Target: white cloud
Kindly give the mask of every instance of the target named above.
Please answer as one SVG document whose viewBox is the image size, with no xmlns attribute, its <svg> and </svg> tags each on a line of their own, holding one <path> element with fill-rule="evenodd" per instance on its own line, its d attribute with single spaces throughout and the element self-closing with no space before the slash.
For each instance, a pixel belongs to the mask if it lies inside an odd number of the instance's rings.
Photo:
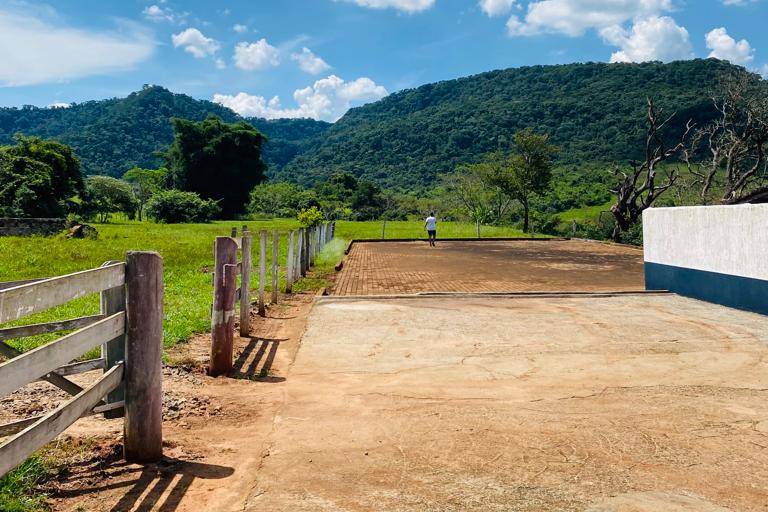
<svg viewBox="0 0 768 512">
<path fill-rule="evenodd" d="M 509 13 L 516 4 L 516 0 L 479 0 L 479 5 L 482 11 L 490 17 L 505 15 Z"/>
<path fill-rule="evenodd" d="M 49 105 L 48 104 L 48 108 L 55 109 L 65 109 L 71 107 L 71 103 L 61 102 L 55 102 Z"/>
<path fill-rule="evenodd" d="M 214 39 L 206 37 L 196 28 L 189 28 L 177 34 L 172 35 L 172 40 L 174 47 L 182 47 L 187 52 L 191 54 L 196 58 L 200 59 L 214 54 L 221 48 L 220 44 Z"/>
<path fill-rule="evenodd" d="M 241 69 L 250 71 L 255 70 L 261 70 L 271 66 L 278 66 L 280 62 L 279 50 L 268 43 L 266 39 L 263 38 L 254 43 L 241 42 L 236 45 L 234 56 L 235 66 Z"/>
<path fill-rule="evenodd" d="M 216 58 L 214 62 L 217 69 L 224 69 L 226 68 L 226 64 L 224 60 L 220 58 Z"/>
<path fill-rule="evenodd" d="M 622 24 L 634 18 L 656 15 L 673 9 L 672 0 L 537 0 L 529 3 L 527 13 L 522 21 L 518 16 L 512 16 L 507 23 L 509 34 L 513 36 L 529 36 L 544 33 L 559 33 L 571 36 L 580 36 L 590 29 L 599 29 Z"/>
<path fill-rule="evenodd" d="M 388 94 L 387 90 L 366 76 L 348 83 L 333 74 L 303 89 L 298 89 L 292 94 L 298 106 L 294 108 L 284 108 L 278 96 L 268 100 L 262 96 L 249 95 L 243 92 L 233 95 L 214 94 L 213 101 L 228 107 L 243 116 L 263 117 L 268 119 L 285 118 L 310 118 L 318 120 L 335 121 L 353 106 L 383 98 Z"/>
<path fill-rule="evenodd" d="M 435 0 L 345 0 L 345 1 L 354 3 L 360 6 L 377 9 L 393 8 L 404 12 L 413 13 L 425 11 L 430 8 L 435 4 Z"/>
<path fill-rule="evenodd" d="M 157 5 L 151 5 L 146 7 L 142 12 L 146 18 L 152 21 L 158 22 L 163 21 L 168 21 L 173 22 L 175 18 L 173 14 L 170 9 L 165 9 Z"/>
<path fill-rule="evenodd" d="M 605 27 L 600 33 L 605 41 L 622 49 L 611 55 L 610 62 L 634 62 L 657 61 L 667 62 L 692 58 L 693 52 L 688 32 L 684 27 L 678 26 L 672 18 L 666 17 L 650 17 L 636 20 L 630 31 L 619 26 Z"/>
<path fill-rule="evenodd" d="M 766 64 L 765 63 L 759 72 L 764 78 L 768 80 L 768 64 Z"/>
<path fill-rule="evenodd" d="M 233 26 L 233 30 L 237 33 L 244 33 L 248 31 L 248 27 L 246 25 L 240 24 L 236 24 Z"/>
<path fill-rule="evenodd" d="M 757 1 L 758 0 L 722 0 L 722 3 L 727 6 L 744 6 Z"/>
<path fill-rule="evenodd" d="M 149 35 L 136 25 L 124 23 L 114 32 L 100 32 L 64 26 L 36 16 L 42 11 L 29 11 L 17 12 L 0 8 L 0 53 L 2 60 L 0 67 L 0 86 L 21 86 L 64 81 L 91 75 L 101 75 L 131 69 L 151 56 L 156 44 Z M 54 11 L 46 11 L 55 18 Z"/>
<path fill-rule="evenodd" d="M 722 27 L 713 30 L 706 34 L 705 40 L 707 48 L 711 50 L 710 57 L 726 60 L 739 65 L 747 65 L 754 60 L 754 51 L 749 42 L 745 38 L 738 42 L 728 34 L 726 28 Z"/>
<path fill-rule="evenodd" d="M 331 68 L 323 59 L 316 55 L 309 49 L 307 47 L 303 47 L 301 53 L 293 53 L 291 56 L 291 60 L 298 62 L 300 69 L 307 73 L 315 75 L 325 72 Z"/>
</svg>

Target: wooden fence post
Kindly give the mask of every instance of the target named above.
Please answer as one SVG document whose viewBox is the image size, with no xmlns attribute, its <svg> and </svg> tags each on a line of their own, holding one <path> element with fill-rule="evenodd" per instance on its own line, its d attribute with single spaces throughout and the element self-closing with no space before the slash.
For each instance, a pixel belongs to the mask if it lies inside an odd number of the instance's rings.
<svg viewBox="0 0 768 512">
<path fill-rule="evenodd" d="M 125 285 L 103 291 L 100 295 L 100 313 L 106 317 L 125 310 L 126 302 Z M 125 333 L 103 345 L 101 349 L 102 358 L 105 360 L 104 373 L 121 361 L 125 361 Z M 124 385 L 122 384 L 107 395 L 106 403 L 109 404 L 119 402 L 124 400 Z M 119 409 L 106 411 L 104 417 L 110 419 L 120 418 L 124 416 L 124 411 Z M 108 261 L 101 266 L 107 266 L 120 262 L 114 261 Z"/>
<path fill-rule="evenodd" d="M 279 292 L 278 288 L 279 258 L 279 233 L 276 228 L 273 233 L 272 269 L 272 297 L 271 304 L 278 304 Z"/>
<path fill-rule="evenodd" d="M 157 252 L 128 252 L 125 278 L 127 293 L 126 324 L 126 354 L 124 378 L 125 390 L 124 451 L 126 460 L 130 463 L 142 463 L 156 461 L 162 457 L 162 368 L 163 314 L 163 260 Z"/>
<path fill-rule="evenodd" d="M 237 236 L 237 229 L 236 227 L 232 227 L 231 232 L 231 238 L 236 238 Z"/>
<path fill-rule="evenodd" d="M 246 230 L 244 225 L 242 244 L 241 279 L 240 308 L 240 335 L 244 337 L 250 335 L 250 289 L 252 262 L 252 234 Z"/>
<path fill-rule="evenodd" d="M 292 293 L 293 278 L 294 258 L 294 231 L 290 230 L 288 236 L 288 246 L 287 261 L 286 278 L 286 282 L 285 291 L 287 295 Z"/>
<path fill-rule="evenodd" d="M 214 295 L 212 313 L 212 335 L 209 374 L 214 377 L 227 373 L 232 367 L 233 328 L 234 316 L 234 299 L 235 287 L 230 289 L 225 270 L 226 265 L 237 265 L 237 245 L 234 239 L 227 237 L 216 237 L 214 250 L 215 254 L 214 277 Z"/>
<path fill-rule="evenodd" d="M 265 298 L 266 267 L 266 257 L 267 235 L 266 231 L 262 230 L 260 233 L 260 250 L 259 283 L 258 311 L 260 316 L 264 317 L 266 315 Z"/>
</svg>

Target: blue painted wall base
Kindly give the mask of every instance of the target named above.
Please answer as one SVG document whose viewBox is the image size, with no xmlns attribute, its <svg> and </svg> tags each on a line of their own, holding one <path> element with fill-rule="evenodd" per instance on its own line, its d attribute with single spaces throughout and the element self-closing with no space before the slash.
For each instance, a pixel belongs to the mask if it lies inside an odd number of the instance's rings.
<svg viewBox="0 0 768 512">
<path fill-rule="evenodd" d="M 768 281 L 718 273 L 645 262 L 646 290 L 668 290 L 677 294 L 740 309 L 768 315 Z"/>
</svg>

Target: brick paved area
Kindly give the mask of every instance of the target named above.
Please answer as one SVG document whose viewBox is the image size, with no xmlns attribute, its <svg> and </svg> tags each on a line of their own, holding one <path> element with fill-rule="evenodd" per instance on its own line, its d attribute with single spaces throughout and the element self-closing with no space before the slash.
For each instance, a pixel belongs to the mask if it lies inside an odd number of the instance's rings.
<svg viewBox="0 0 768 512">
<path fill-rule="evenodd" d="M 356 243 L 346 258 L 333 290 L 333 295 L 370 295 L 407 294 L 423 292 L 517 292 L 540 291 L 611 291 L 644 289 L 642 250 L 595 242 L 573 241 L 494 241 L 439 242 L 437 248 L 431 248 L 424 242 L 390 242 Z"/>
</svg>

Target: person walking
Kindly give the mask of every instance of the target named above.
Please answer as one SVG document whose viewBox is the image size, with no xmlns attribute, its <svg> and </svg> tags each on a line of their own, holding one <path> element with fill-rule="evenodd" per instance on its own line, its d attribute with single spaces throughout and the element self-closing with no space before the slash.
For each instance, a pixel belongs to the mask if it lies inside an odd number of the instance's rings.
<svg viewBox="0 0 768 512">
<path fill-rule="evenodd" d="M 437 221 L 434 212 L 430 212 L 428 216 L 425 221 L 425 228 L 427 231 L 429 240 L 429 244 L 432 248 L 436 246 L 436 223 Z"/>
</svg>

